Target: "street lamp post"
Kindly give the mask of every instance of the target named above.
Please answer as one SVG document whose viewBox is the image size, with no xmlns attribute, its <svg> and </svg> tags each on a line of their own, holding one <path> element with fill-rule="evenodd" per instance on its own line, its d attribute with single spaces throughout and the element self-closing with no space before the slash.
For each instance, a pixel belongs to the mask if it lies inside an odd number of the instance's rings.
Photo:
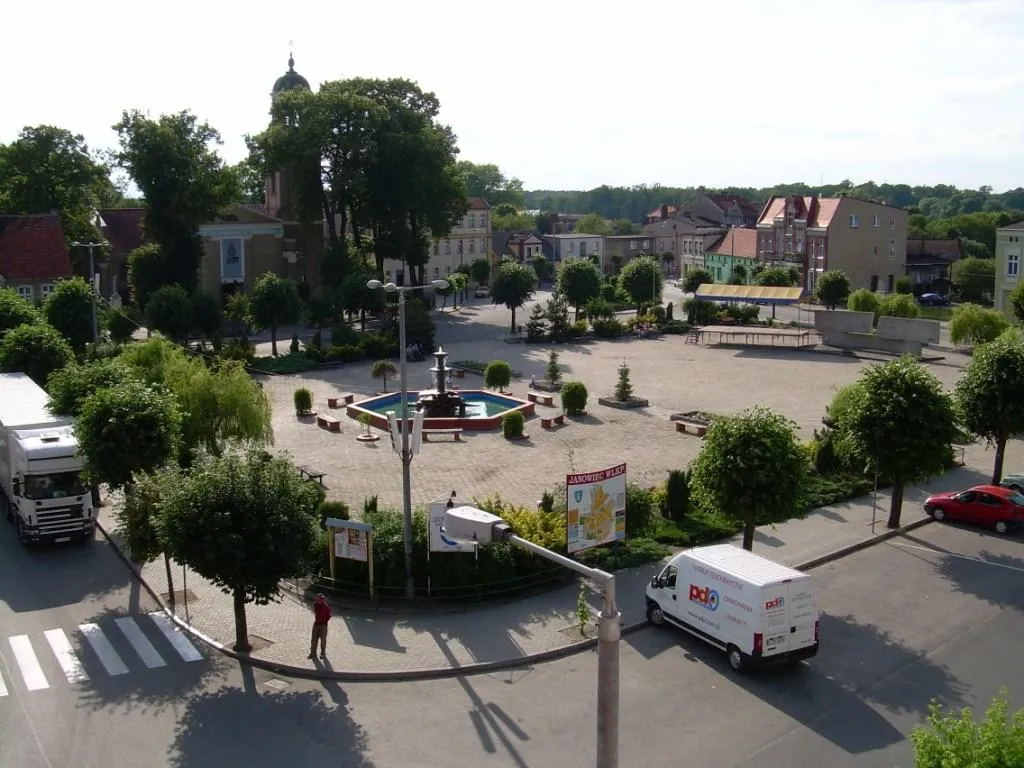
<svg viewBox="0 0 1024 768">
<path fill-rule="evenodd" d="M 518 536 L 504 520 L 492 514 L 473 507 L 461 506 L 445 510 L 444 531 L 452 538 L 483 544 L 505 541 L 569 569 L 600 585 L 602 592 L 602 606 L 598 619 L 598 664 L 596 729 L 597 735 L 596 768 L 617 768 L 619 751 L 619 643 L 621 636 L 620 614 L 617 607 L 614 575 L 585 565 L 563 555 L 556 553 Z"/>
<path fill-rule="evenodd" d="M 89 282 L 92 295 L 92 337 L 95 344 L 98 340 L 98 323 L 96 293 L 97 293 L 96 278 L 94 256 L 94 248 L 103 247 L 109 244 L 105 242 L 94 243 L 92 242 L 86 243 L 74 241 L 70 244 L 74 247 L 84 247 L 88 249 L 89 259 Z"/>
<path fill-rule="evenodd" d="M 401 450 L 403 498 L 403 527 L 405 582 L 405 597 L 409 600 L 415 599 L 415 587 L 413 573 L 413 542 L 411 484 L 411 471 L 412 453 L 409 439 L 410 425 L 408 402 L 406 326 L 405 301 L 407 293 L 430 287 L 440 290 L 449 288 L 446 280 L 434 280 L 427 286 L 397 286 L 394 282 L 383 283 L 379 280 L 373 279 L 366 284 L 371 291 L 383 288 L 386 292 L 398 294 L 398 306 L 400 370 L 401 432 Z"/>
</svg>

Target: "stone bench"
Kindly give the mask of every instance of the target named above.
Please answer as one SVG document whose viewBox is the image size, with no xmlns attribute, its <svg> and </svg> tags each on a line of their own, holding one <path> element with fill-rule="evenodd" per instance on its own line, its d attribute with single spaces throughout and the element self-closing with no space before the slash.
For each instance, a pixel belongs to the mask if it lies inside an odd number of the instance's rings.
<svg viewBox="0 0 1024 768">
<path fill-rule="evenodd" d="M 343 393 L 333 397 L 328 398 L 328 406 L 333 409 L 341 407 L 343 405 L 351 404 L 354 400 L 354 394 L 350 393 Z"/>
<path fill-rule="evenodd" d="M 341 432 L 341 423 L 340 419 L 326 415 L 317 415 L 317 422 L 318 426 L 332 432 Z"/>
<path fill-rule="evenodd" d="M 553 407 L 554 401 L 554 396 L 550 394 L 531 392 L 529 392 L 527 396 L 528 400 L 536 404 Z"/>
<path fill-rule="evenodd" d="M 555 425 L 564 425 L 564 414 L 560 414 L 552 417 L 541 417 L 541 426 L 545 429 L 550 429 Z"/>
<path fill-rule="evenodd" d="M 452 428 L 450 429 L 426 429 L 422 430 L 422 440 L 425 442 L 429 442 L 429 437 L 434 436 L 447 435 L 452 436 L 455 442 L 461 442 L 461 437 L 464 429 L 459 428 Z"/>
<path fill-rule="evenodd" d="M 688 433 L 692 430 L 695 435 L 699 437 L 704 437 L 707 431 L 707 426 L 679 420 L 675 420 L 676 432 L 683 433 Z"/>
<path fill-rule="evenodd" d="M 301 478 L 316 481 L 321 485 L 323 485 L 323 478 L 325 477 L 325 473 L 307 465 L 301 465 L 297 467 Z"/>
</svg>

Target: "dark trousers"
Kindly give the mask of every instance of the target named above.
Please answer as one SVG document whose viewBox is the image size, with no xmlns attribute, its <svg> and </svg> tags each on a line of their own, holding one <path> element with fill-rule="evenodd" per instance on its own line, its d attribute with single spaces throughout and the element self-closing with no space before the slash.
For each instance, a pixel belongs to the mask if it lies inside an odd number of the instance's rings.
<svg viewBox="0 0 1024 768">
<path fill-rule="evenodd" d="M 311 641 L 310 656 L 315 655 L 316 646 L 319 639 L 320 652 L 323 657 L 326 653 L 326 646 L 328 627 L 326 623 L 320 624 L 314 623 L 312 630 Z"/>
</svg>

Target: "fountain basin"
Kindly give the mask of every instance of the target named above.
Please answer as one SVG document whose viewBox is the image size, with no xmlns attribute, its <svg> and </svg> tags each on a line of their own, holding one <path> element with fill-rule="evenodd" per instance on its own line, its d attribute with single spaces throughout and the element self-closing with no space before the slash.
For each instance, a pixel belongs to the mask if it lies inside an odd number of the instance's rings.
<svg viewBox="0 0 1024 768">
<path fill-rule="evenodd" d="M 466 417 L 425 418 L 424 429 L 453 429 L 460 428 L 467 431 L 487 431 L 500 429 L 502 419 L 507 412 L 520 411 L 526 418 L 535 414 L 535 404 L 510 395 L 496 393 L 485 390 L 458 390 L 467 406 Z M 388 393 L 346 405 L 346 412 L 349 417 L 357 421 L 362 414 L 369 414 L 372 426 L 386 431 L 388 427 L 387 411 L 395 411 L 400 421 L 401 411 L 401 393 Z M 417 392 L 408 392 L 408 400 L 410 415 L 414 412 L 418 396 Z"/>
</svg>

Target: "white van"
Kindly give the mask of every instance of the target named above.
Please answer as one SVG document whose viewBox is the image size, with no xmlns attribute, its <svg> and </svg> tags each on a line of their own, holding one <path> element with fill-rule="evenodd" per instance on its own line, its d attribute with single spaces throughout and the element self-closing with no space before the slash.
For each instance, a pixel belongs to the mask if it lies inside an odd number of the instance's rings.
<svg viewBox="0 0 1024 768">
<path fill-rule="evenodd" d="M 690 549 L 676 555 L 646 588 L 647 617 L 655 625 L 672 624 L 725 651 L 734 670 L 770 663 L 801 660 L 815 656 L 818 650 L 818 615 L 811 576 L 731 545 L 724 544 Z"/>
</svg>

